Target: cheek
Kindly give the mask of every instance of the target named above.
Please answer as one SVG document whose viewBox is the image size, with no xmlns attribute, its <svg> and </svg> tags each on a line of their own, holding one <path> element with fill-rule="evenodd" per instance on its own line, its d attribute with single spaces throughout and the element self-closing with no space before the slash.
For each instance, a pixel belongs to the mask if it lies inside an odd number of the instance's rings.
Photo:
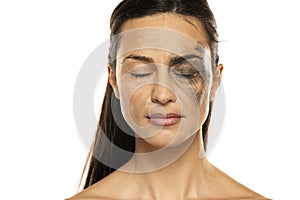
<svg viewBox="0 0 300 200">
<path fill-rule="evenodd" d="M 200 102 L 201 98 L 206 91 L 207 93 L 207 86 L 202 78 L 200 78 L 190 83 L 192 89 L 198 102 Z"/>
<path fill-rule="evenodd" d="M 144 108 L 145 107 L 147 99 L 147 96 L 144 91 L 146 90 L 139 89 L 135 91 L 131 93 L 132 94 L 128 97 L 129 99 L 128 104 L 129 102 L 129 111 L 131 116 L 137 116 L 140 112 L 141 114 L 142 108 Z"/>
<path fill-rule="evenodd" d="M 141 123 L 144 119 L 145 114 L 146 114 L 144 109 L 149 95 L 146 92 L 150 90 L 145 86 L 143 87 L 138 87 L 134 89 L 132 89 L 128 87 L 123 87 L 120 93 L 120 99 L 122 114 L 123 114 L 126 121 L 130 124 L 134 123 L 138 125 L 142 125 Z"/>
<path fill-rule="evenodd" d="M 190 92 L 186 94 L 185 100 L 182 101 L 190 102 L 187 104 L 184 103 L 184 105 L 191 105 L 186 107 L 188 107 L 190 112 L 194 113 L 195 118 L 195 122 L 196 120 L 200 123 L 196 126 L 200 127 L 202 126 L 208 114 L 209 108 L 209 94 L 210 90 L 209 89 L 209 85 L 203 83 L 203 81 L 198 81 L 192 84 L 191 85 Z"/>
</svg>

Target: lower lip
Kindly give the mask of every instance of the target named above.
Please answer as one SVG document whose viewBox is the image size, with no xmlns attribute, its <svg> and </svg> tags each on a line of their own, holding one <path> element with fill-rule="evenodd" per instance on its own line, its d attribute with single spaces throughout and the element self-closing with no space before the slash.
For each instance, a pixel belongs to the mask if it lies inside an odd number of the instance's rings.
<svg viewBox="0 0 300 200">
<path fill-rule="evenodd" d="M 168 118 L 150 118 L 151 123 L 155 125 L 162 126 L 170 126 L 175 124 L 179 122 L 181 118 L 179 117 L 172 117 Z"/>
</svg>

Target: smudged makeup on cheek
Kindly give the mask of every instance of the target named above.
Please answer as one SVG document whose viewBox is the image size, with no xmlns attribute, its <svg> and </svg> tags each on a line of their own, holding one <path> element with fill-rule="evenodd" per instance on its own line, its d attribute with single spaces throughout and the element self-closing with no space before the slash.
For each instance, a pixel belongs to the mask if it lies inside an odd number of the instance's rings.
<svg viewBox="0 0 300 200">
<path fill-rule="evenodd" d="M 197 57 L 187 60 L 187 59 L 180 61 L 181 62 L 170 66 L 170 70 L 174 75 L 175 79 L 184 87 L 183 90 L 190 88 L 191 88 L 196 97 L 198 102 L 199 102 L 204 93 L 207 93 L 210 83 L 211 75 L 210 70 L 207 70 L 207 66 L 205 66 L 206 63 L 203 58 L 196 56 Z M 189 56 L 193 57 L 196 55 L 191 55 Z"/>
</svg>

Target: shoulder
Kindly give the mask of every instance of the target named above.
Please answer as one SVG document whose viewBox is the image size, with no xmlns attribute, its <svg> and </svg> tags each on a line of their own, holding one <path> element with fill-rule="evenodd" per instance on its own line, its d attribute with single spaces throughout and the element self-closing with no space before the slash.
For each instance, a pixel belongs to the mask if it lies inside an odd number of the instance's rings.
<svg viewBox="0 0 300 200">
<path fill-rule="evenodd" d="M 123 192 L 126 193 L 126 191 L 124 191 L 124 185 L 121 184 L 123 179 L 123 176 L 121 175 L 116 171 L 111 174 L 103 179 L 87 188 L 80 192 L 70 198 L 66 199 L 67 200 L 116 200 L 120 198 L 116 198 L 120 193 L 122 194 Z M 118 188 L 118 190 L 115 189 Z"/>
<path fill-rule="evenodd" d="M 116 199 L 101 197 L 84 196 L 78 196 L 76 195 L 70 198 L 64 200 L 116 200 Z"/>
<path fill-rule="evenodd" d="M 109 199 L 100 198 L 92 197 L 88 197 L 82 196 L 80 197 L 76 195 L 77 196 L 75 196 L 72 197 L 64 200 L 107 200 Z"/>
<path fill-rule="evenodd" d="M 89 189 L 85 189 L 87 190 L 84 190 L 69 198 L 65 199 L 66 200 L 114 200 L 111 198 L 109 198 L 101 195 L 101 193 L 96 193 L 96 192 Z"/>
<path fill-rule="evenodd" d="M 229 197 L 224 199 L 228 200 L 226 199 L 247 200 L 267 200 L 269 199 L 260 194 L 254 191 L 242 184 L 238 182 L 231 177 L 220 170 L 216 168 L 215 167 L 216 178 L 215 188 L 216 186 L 222 194 L 222 196 L 224 196 Z M 219 189 L 222 188 L 221 190 Z"/>
<path fill-rule="evenodd" d="M 92 192 L 93 191 L 87 190 L 83 190 L 83 191 L 69 198 L 65 199 L 66 200 L 108 200 L 108 199 L 97 195 Z"/>
</svg>

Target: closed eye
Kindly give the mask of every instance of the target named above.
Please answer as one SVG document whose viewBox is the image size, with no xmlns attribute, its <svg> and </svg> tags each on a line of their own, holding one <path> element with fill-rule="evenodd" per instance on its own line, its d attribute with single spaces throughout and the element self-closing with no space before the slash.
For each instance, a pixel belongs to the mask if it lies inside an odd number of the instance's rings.
<svg viewBox="0 0 300 200">
<path fill-rule="evenodd" d="M 198 75 L 197 71 L 196 73 L 192 73 L 184 74 L 174 72 L 178 77 L 186 79 L 190 79 L 194 78 Z"/>
<path fill-rule="evenodd" d="M 135 78 L 145 78 L 153 74 L 154 73 L 137 73 L 129 72 L 129 74 Z"/>
<path fill-rule="evenodd" d="M 183 71 L 172 70 L 173 73 L 180 78 L 185 79 L 193 79 L 197 77 L 198 77 L 199 73 L 198 71 L 193 71 L 195 70 L 185 72 Z"/>
</svg>

